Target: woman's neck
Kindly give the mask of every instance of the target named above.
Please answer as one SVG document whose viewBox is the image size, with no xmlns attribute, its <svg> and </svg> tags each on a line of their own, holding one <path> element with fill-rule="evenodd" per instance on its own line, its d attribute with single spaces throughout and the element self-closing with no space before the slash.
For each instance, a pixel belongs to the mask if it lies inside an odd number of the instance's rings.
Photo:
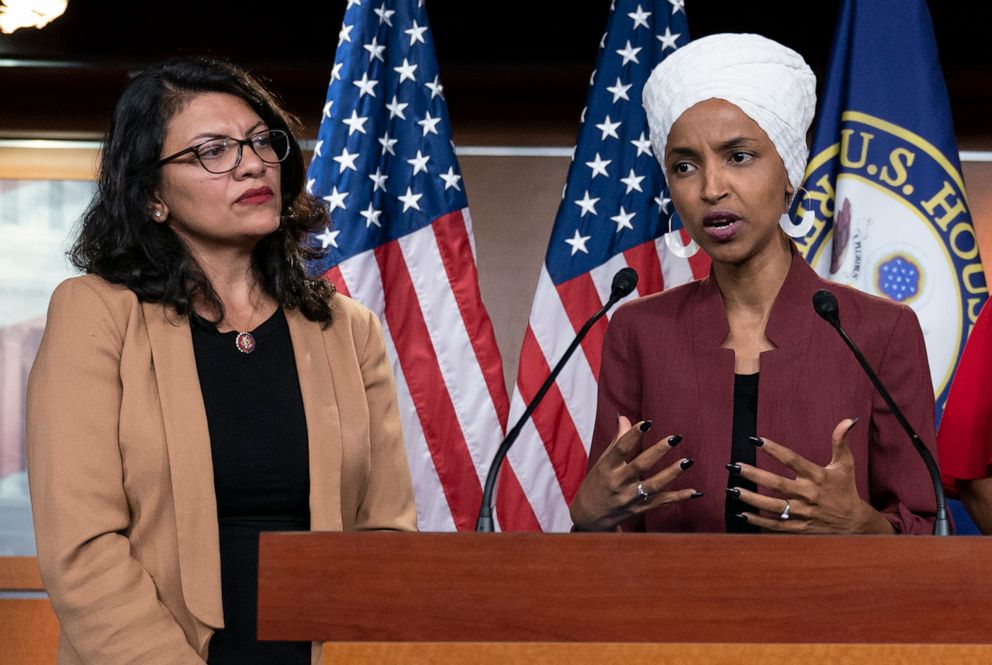
<svg viewBox="0 0 992 665">
<path fill-rule="evenodd" d="M 272 314 L 276 306 L 275 301 L 260 287 L 252 266 L 250 254 L 232 252 L 223 254 L 197 254 L 195 258 L 209 281 L 216 295 L 224 306 L 224 318 L 218 325 L 218 329 L 223 332 L 229 330 L 249 330 Z M 199 314 L 213 318 L 221 314 L 203 303 L 198 303 L 197 308 Z"/>
<path fill-rule="evenodd" d="M 790 242 L 786 240 L 781 245 L 776 243 L 774 247 L 752 258 L 745 263 L 734 265 L 713 262 L 713 271 L 729 316 L 738 311 L 764 315 L 761 318 L 766 318 L 789 271 L 792 260 L 792 250 Z"/>
<path fill-rule="evenodd" d="M 790 268 L 792 257 L 790 244 L 783 237 L 783 244 L 774 246 L 739 265 L 731 265 L 714 262 L 713 269 L 726 309 L 728 328 L 728 335 L 721 346 L 735 351 L 735 374 L 752 374 L 760 371 L 760 354 L 775 347 L 764 334 L 774 302 Z"/>
</svg>

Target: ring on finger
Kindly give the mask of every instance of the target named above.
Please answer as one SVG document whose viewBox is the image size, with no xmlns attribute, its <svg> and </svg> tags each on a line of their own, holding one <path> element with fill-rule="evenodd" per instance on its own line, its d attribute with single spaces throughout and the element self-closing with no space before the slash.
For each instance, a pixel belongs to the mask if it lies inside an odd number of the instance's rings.
<svg viewBox="0 0 992 665">
<path fill-rule="evenodd" d="M 651 494 L 644 489 L 643 482 L 639 482 L 637 486 L 637 498 L 643 502 L 647 502 L 650 498 Z"/>
<path fill-rule="evenodd" d="M 791 507 L 791 503 L 789 499 L 786 499 L 785 507 L 779 517 L 781 520 L 785 521 L 790 519 Z"/>
</svg>

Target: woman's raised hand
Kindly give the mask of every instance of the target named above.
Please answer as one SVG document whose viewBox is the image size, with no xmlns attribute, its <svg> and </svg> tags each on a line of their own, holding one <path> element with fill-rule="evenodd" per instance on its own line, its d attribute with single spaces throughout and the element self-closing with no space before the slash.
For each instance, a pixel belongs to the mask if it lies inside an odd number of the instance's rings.
<svg viewBox="0 0 992 665">
<path fill-rule="evenodd" d="M 610 530 L 632 516 L 667 505 L 700 496 L 693 488 L 664 492 L 665 487 L 682 474 L 694 463 L 692 459 L 684 458 L 652 476 L 644 477 L 659 461 L 683 439 L 677 435 L 665 437 L 638 453 L 641 437 L 651 429 L 651 421 L 642 421 L 633 426 L 628 418 L 619 415 L 617 435 L 585 477 L 570 507 L 571 518 L 577 529 L 584 531 L 597 531 Z"/>
<path fill-rule="evenodd" d="M 847 435 L 858 420 L 845 419 L 836 426 L 832 435 L 832 459 L 826 467 L 816 465 L 790 449 L 769 439 L 751 439 L 759 449 L 795 472 L 796 477 L 791 479 L 745 464 L 736 465 L 739 470 L 730 469 L 741 477 L 776 493 L 782 497 L 766 496 L 741 488 L 731 488 L 727 491 L 735 494 L 744 502 L 760 510 L 762 514 L 743 513 L 743 519 L 768 531 L 817 534 L 850 533 L 893 533 L 892 526 L 884 517 L 861 498 L 857 491 L 854 472 L 854 460 L 847 441 Z"/>
</svg>

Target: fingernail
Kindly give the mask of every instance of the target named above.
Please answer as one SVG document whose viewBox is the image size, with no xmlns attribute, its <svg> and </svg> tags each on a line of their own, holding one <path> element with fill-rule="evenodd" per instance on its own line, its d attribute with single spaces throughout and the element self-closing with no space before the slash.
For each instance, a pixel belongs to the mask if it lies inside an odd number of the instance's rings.
<svg viewBox="0 0 992 665">
<path fill-rule="evenodd" d="M 729 487 L 725 490 L 728 496 L 735 498 L 739 498 L 741 495 L 740 489 L 733 487 Z"/>
<path fill-rule="evenodd" d="M 681 461 L 680 465 L 681 469 L 685 470 L 689 468 L 694 464 L 694 460 L 690 458 L 686 458 Z"/>
<path fill-rule="evenodd" d="M 618 410 L 616 413 L 616 418 L 618 423 L 620 422 L 621 414 Z"/>
<path fill-rule="evenodd" d="M 702 497 L 704 495 L 703 492 L 699 491 L 694 491 L 689 497 L 693 499 Z"/>
<path fill-rule="evenodd" d="M 645 420 L 640 424 L 639 428 L 642 432 L 646 432 L 650 429 L 652 425 L 652 421 L 650 420 Z"/>
<path fill-rule="evenodd" d="M 670 447 L 674 447 L 680 443 L 684 438 L 680 435 L 674 435 L 668 438 L 668 443 Z"/>
<path fill-rule="evenodd" d="M 860 416 L 852 419 L 852 422 L 847 431 L 850 432 L 860 420 Z"/>
<path fill-rule="evenodd" d="M 748 518 L 747 517 L 744 513 L 738 513 L 734 515 L 734 519 L 735 518 L 744 522 L 749 522 Z"/>
<path fill-rule="evenodd" d="M 751 443 L 757 447 L 763 446 L 764 442 L 762 438 L 754 436 L 747 437 Z"/>
<path fill-rule="evenodd" d="M 741 466 L 736 463 L 730 463 L 726 465 L 726 469 L 733 474 L 740 474 L 742 470 Z"/>
</svg>

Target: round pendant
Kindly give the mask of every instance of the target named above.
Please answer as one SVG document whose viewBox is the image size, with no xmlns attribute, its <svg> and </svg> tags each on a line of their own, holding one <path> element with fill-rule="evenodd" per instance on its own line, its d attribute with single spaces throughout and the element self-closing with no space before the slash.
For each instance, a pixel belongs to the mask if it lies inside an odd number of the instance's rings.
<svg viewBox="0 0 992 665">
<path fill-rule="evenodd" d="M 250 332 L 239 332 L 236 338 L 236 346 L 239 351 L 245 354 L 250 354 L 256 349 L 256 340 Z"/>
</svg>

